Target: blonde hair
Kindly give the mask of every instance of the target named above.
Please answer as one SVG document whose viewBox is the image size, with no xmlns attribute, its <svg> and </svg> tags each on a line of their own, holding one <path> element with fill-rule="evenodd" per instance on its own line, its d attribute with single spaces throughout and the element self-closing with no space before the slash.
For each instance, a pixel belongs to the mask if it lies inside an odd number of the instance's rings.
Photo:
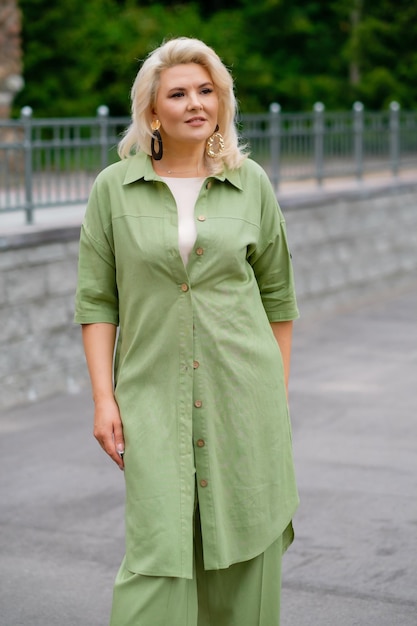
<svg viewBox="0 0 417 626">
<path fill-rule="evenodd" d="M 148 154 L 152 154 L 150 148 L 152 133 L 150 126 L 151 122 L 151 108 L 155 103 L 159 86 L 160 74 L 162 70 L 181 64 L 196 63 L 202 66 L 208 71 L 215 87 L 219 102 L 218 115 L 218 122 L 225 146 L 223 152 L 217 157 L 211 158 L 206 155 L 206 163 L 210 172 L 219 173 L 224 169 L 224 165 L 231 169 L 235 169 L 239 167 L 247 156 L 244 146 L 240 146 L 235 121 L 237 110 L 237 105 L 234 93 L 232 76 L 214 50 L 198 39 L 180 37 L 166 42 L 149 54 L 139 71 L 134 82 L 131 92 L 132 109 L 131 107 L 132 120 L 117 148 L 120 158 L 126 158 L 133 152 L 143 151 Z"/>
</svg>

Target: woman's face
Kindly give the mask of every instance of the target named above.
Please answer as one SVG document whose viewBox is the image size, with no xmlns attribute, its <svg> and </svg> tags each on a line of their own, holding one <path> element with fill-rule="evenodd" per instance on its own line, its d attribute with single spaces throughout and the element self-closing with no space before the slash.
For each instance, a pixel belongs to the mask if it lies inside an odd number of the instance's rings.
<svg viewBox="0 0 417 626">
<path fill-rule="evenodd" d="M 209 73 L 203 66 L 195 63 L 180 64 L 164 70 L 160 73 L 160 82 L 155 105 L 152 111 L 153 119 L 159 119 L 161 123 L 160 131 L 164 142 L 164 147 L 171 142 L 177 147 L 181 144 L 191 144 L 205 143 L 208 138 L 214 131 L 217 123 L 218 109 L 218 97 Z"/>
</svg>

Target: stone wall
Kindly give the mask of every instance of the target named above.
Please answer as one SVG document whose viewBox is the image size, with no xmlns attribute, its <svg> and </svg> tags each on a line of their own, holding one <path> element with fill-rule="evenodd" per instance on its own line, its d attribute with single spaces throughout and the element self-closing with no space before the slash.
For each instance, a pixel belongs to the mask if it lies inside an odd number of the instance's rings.
<svg viewBox="0 0 417 626">
<path fill-rule="evenodd" d="M 417 279 L 417 180 L 416 184 L 397 185 L 390 183 L 373 188 L 365 188 L 332 193 L 320 192 L 302 197 L 281 197 L 280 202 L 286 218 L 288 234 L 292 251 L 297 291 L 303 315 L 311 316 L 338 307 L 351 306 L 352 302 L 370 299 L 378 292 L 390 289 L 401 289 L 404 282 Z"/>
<path fill-rule="evenodd" d="M 321 192 L 301 197 L 281 195 L 280 202 L 285 214 L 293 257 L 300 308 L 304 319 L 341 306 L 354 306 L 359 299 L 372 298 L 383 289 L 394 289 L 417 278 L 417 186 L 404 185 L 373 190 L 332 194 Z M 4 408 L 63 392 L 76 392 L 88 382 L 79 329 L 73 323 L 73 301 L 75 287 L 79 228 L 74 226 L 45 230 L 29 227 L 21 234 L 0 236 L 0 405 Z"/>
<path fill-rule="evenodd" d="M 64 228 L 51 231 L 29 233 L 25 235 L 0 238 L 0 290 L 2 297 L 0 305 L 0 408 L 33 401 L 62 392 L 75 392 L 87 382 L 79 328 L 73 325 L 73 304 L 77 262 L 79 228 Z"/>
</svg>

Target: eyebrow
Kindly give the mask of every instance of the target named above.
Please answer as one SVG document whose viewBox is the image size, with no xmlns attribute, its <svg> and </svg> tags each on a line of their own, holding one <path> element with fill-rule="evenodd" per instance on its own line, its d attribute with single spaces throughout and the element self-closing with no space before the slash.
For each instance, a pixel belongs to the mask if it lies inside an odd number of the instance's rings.
<svg viewBox="0 0 417 626">
<path fill-rule="evenodd" d="M 205 88 L 203 87 L 209 86 L 214 87 L 214 84 L 210 81 L 208 81 L 198 86 L 198 89 Z M 177 86 L 179 87 L 173 87 L 168 90 L 168 92 L 175 91 L 185 91 L 186 89 L 186 87 L 181 87 Z"/>
</svg>

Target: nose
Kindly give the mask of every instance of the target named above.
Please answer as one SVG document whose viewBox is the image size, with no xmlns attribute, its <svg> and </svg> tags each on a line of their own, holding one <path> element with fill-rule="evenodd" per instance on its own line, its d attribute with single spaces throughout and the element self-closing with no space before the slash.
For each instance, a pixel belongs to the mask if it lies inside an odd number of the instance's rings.
<svg viewBox="0 0 417 626">
<path fill-rule="evenodd" d="M 190 94 L 189 101 L 189 109 L 201 109 L 203 108 L 200 100 L 198 92 L 194 91 L 193 90 Z"/>
</svg>

